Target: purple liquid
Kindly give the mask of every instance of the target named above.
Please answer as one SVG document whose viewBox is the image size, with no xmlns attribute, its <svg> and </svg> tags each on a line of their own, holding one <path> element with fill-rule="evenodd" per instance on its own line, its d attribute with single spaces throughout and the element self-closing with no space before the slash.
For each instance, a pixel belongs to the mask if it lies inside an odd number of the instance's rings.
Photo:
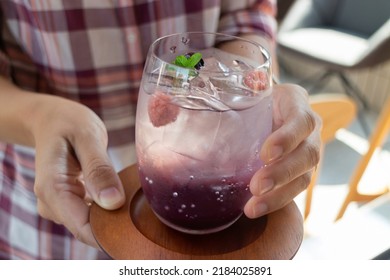
<svg viewBox="0 0 390 280">
<path fill-rule="evenodd" d="M 186 185 L 177 183 L 170 178 L 165 177 L 158 174 L 150 174 L 146 175 L 141 169 L 139 172 L 143 191 L 153 210 L 157 215 L 162 220 L 168 225 L 179 230 L 194 233 L 200 233 L 216 231 L 228 226 L 238 219 L 242 214 L 242 210 L 251 195 L 248 187 L 250 178 L 241 179 L 233 178 L 226 178 L 213 181 L 205 181 L 201 182 L 191 178 Z"/>
</svg>

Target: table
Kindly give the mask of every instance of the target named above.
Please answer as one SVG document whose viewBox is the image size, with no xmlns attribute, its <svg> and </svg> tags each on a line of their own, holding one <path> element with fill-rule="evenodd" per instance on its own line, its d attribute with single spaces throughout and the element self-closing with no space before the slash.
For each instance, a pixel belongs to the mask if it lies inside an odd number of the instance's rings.
<svg viewBox="0 0 390 280">
<path fill-rule="evenodd" d="M 103 250 L 114 259 L 172 259 L 219 259 L 292 259 L 298 250 L 303 239 L 303 221 L 302 216 L 296 204 L 292 202 L 283 208 L 258 219 L 249 219 L 243 216 L 229 228 L 220 232 L 206 235 L 192 235 L 179 232 L 167 227 L 158 220 L 150 208 L 140 188 L 138 176 L 138 169 L 135 164 L 119 172 L 126 194 L 126 203 L 122 208 L 111 211 L 102 209 L 96 204 L 92 204 L 90 214 L 90 222 L 95 238 Z"/>
</svg>

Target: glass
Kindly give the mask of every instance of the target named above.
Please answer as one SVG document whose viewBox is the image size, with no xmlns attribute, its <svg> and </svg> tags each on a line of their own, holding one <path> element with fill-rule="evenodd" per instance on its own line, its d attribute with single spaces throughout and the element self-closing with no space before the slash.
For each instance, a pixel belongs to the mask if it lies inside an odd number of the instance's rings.
<svg viewBox="0 0 390 280">
<path fill-rule="evenodd" d="M 141 83 L 137 108 L 136 125 L 136 145 L 140 178 L 142 189 L 153 211 L 163 223 L 179 231 L 196 234 L 203 234 L 219 231 L 231 225 L 242 215 L 244 206 L 250 197 L 249 182 L 254 173 L 264 165 L 259 156 L 259 152 L 264 141 L 271 131 L 272 125 L 272 83 L 271 62 L 268 52 L 257 43 L 232 36 L 212 33 L 191 32 L 171 35 L 156 40 L 150 47 Z M 187 68 L 174 64 L 178 56 L 183 55 L 189 60 L 195 53 L 200 53 L 202 58 L 195 67 Z"/>
</svg>

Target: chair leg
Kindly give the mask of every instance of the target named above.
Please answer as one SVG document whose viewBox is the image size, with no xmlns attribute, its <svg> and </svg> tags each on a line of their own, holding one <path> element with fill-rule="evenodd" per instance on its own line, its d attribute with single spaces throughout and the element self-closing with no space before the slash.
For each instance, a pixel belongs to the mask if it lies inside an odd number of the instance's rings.
<svg viewBox="0 0 390 280">
<path fill-rule="evenodd" d="M 308 92 L 313 93 L 318 90 L 324 87 L 325 82 L 333 76 L 335 76 L 340 80 L 341 84 L 345 90 L 346 94 L 359 102 L 360 108 L 358 111 L 357 117 L 362 129 L 365 136 L 370 136 L 370 127 L 367 122 L 366 118 L 364 114 L 369 107 L 367 102 L 359 88 L 350 81 L 345 74 L 339 71 L 332 70 L 328 70 L 318 75 L 318 74 L 309 78 L 302 80 L 299 84 L 305 85 L 311 81 L 317 81 L 311 86 L 307 86 L 305 87 Z"/>
<path fill-rule="evenodd" d="M 316 180 L 323 165 L 323 158 L 326 143 L 334 139 L 336 133 L 339 129 L 344 128 L 350 124 L 356 117 L 357 107 L 353 99 L 344 95 L 336 94 L 319 94 L 316 96 L 314 95 L 310 97 L 310 103 L 311 107 L 320 117 L 323 121 L 323 126 L 321 132 L 321 137 L 322 143 L 320 151 L 320 160 L 318 166 L 314 171 L 309 185 L 307 189 L 306 198 L 306 202 L 304 212 L 304 220 L 306 221 L 310 213 L 312 201 L 313 191 L 316 184 Z"/>
<path fill-rule="evenodd" d="M 333 75 L 332 71 L 324 71 L 326 72 L 317 73 L 313 76 L 311 76 L 300 81 L 298 84 L 303 85 L 305 88 L 309 93 L 313 93 L 318 90 L 324 87 L 325 82 Z M 316 81 L 314 84 L 313 81 Z"/>
<path fill-rule="evenodd" d="M 359 102 L 363 110 L 368 110 L 369 108 L 368 103 L 364 95 L 356 85 L 342 72 L 338 71 L 339 72 L 336 72 L 340 79 L 343 85 L 346 90 L 347 94 L 348 94 L 352 97 L 356 97 L 356 98 Z"/>
<path fill-rule="evenodd" d="M 347 208 L 351 202 L 360 202 L 365 203 L 379 197 L 387 192 L 385 190 L 377 194 L 367 195 L 362 194 L 358 193 L 355 189 L 355 191 L 350 191 L 347 195 L 341 207 L 340 208 L 335 220 L 336 221 L 342 218 L 346 212 Z"/>
<path fill-rule="evenodd" d="M 339 72 L 335 72 L 339 78 L 347 94 L 359 102 L 360 108 L 358 111 L 358 116 L 357 114 L 358 120 L 359 122 L 365 135 L 365 136 L 369 136 L 371 132 L 370 126 L 369 125 L 364 114 L 369 108 L 368 103 L 366 99 L 363 94 L 358 87 L 351 82 L 349 78 L 343 73 L 338 71 Z"/>
<path fill-rule="evenodd" d="M 390 130 L 390 115 L 387 113 L 390 112 L 390 99 L 389 97 L 382 109 L 377 121 L 374 129 L 369 141 L 369 147 L 368 151 L 364 154 L 359 162 L 353 175 L 350 181 L 348 193 L 340 210 L 336 218 L 336 220 L 340 219 L 344 214 L 348 205 L 353 201 L 358 202 L 369 201 L 390 190 L 385 190 L 381 192 L 375 194 L 371 194 L 367 195 L 359 193 L 358 189 L 359 183 L 376 149 L 382 145 Z"/>
</svg>

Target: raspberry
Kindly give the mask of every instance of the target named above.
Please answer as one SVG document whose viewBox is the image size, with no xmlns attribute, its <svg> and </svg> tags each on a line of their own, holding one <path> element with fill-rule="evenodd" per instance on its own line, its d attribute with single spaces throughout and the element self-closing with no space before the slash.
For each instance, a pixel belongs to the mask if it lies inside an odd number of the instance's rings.
<svg viewBox="0 0 390 280">
<path fill-rule="evenodd" d="M 254 90 L 259 90 L 257 91 L 264 90 L 267 88 L 267 74 L 261 71 L 255 71 L 257 70 L 253 71 L 252 71 L 247 74 L 244 79 L 244 84 L 250 88 Z"/>
<path fill-rule="evenodd" d="M 156 91 L 154 95 L 150 98 L 148 106 L 148 114 L 151 122 L 155 127 L 159 127 L 173 122 L 176 120 L 179 113 L 179 107 L 171 103 L 171 97 L 168 95 L 160 91 Z"/>
</svg>

